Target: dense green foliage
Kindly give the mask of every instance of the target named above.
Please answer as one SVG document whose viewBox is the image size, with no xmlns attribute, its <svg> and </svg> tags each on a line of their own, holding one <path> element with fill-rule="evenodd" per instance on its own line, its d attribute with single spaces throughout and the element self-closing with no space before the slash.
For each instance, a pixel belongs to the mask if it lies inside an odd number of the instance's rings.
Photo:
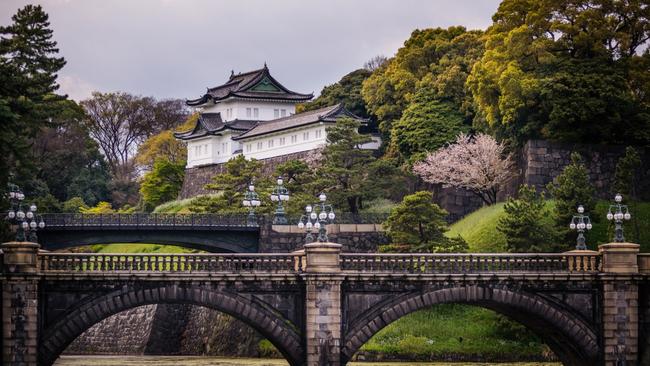
<svg viewBox="0 0 650 366">
<path fill-rule="evenodd" d="M 401 155 L 410 162 L 422 160 L 427 153 L 438 149 L 455 140 L 460 133 L 467 132 L 469 127 L 466 123 L 466 117 L 452 101 L 439 99 L 433 90 L 426 88 L 422 88 L 415 93 L 413 100 L 404 111 L 401 118 L 393 124 L 391 137 L 394 145 Z"/>
<path fill-rule="evenodd" d="M 198 197 L 193 200 L 190 209 L 193 212 L 222 213 L 244 213 L 246 210 L 241 203 L 248 186 L 252 181 L 255 185 L 255 188 L 263 204 L 259 207 L 258 212 L 268 212 L 271 206 L 269 196 L 271 183 L 270 180 L 262 175 L 261 166 L 261 162 L 254 159 L 248 160 L 241 154 L 225 163 L 224 169 L 224 173 L 214 176 L 211 183 L 205 186 L 216 193 L 214 195 Z"/>
<path fill-rule="evenodd" d="M 589 180 L 587 170 L 579 153 L 575 152 L 571 156 L 571 163 L 564 168 L 563 172 L 554 179 L 554 181 L 548 184 L 547 188 L 555 202 L 555 210 L 554 214 L 555 224 L 555 229 L 558 235 L 559 243 L 565 245 L 557 249 L 568 249 L 574 246 L 577 235 L 575 230 L 569 230 L 569 224 L 576 213 L 579 205 L 583 206 L 586 214 L 589 215 L 595 207 L 595 191 Z M 599 222 L 598 217 L 593 216 L 590 220 L 594 223 Z"/>
<path fill-rule="evenodd" d="M 470 122 L 473 115 L 471 99 L 471 95 L 467 93 L 465 82 L 472 66 L 483 52 L 482 31 L 468 31 L 463 27 L 451 27 L 447 29 L 437 28 L 433 29 L 415 30 L 393 58 L 381 65 L 363 84 L 362 94 L 370 112 L 377 116 L 380 122 L 380 129 L 390 145 L 390 154 L 401 154 L 405 160 L 410 160 L 412 153 L 423 152 L 412 147 L 419 143 L 425 144 L 419 148 L 431 148 L 436 146 L 451 133 L 447 130 L 442 131 L 431 145 L 426 142 L 415 141 L 414 137 L 430 132 L 438 126 L 448 129 L 456 128 L 459 122 Z M 410 123 L 417 122 L 416 126 L 410 127 L 409 136 L 401 135 L 399 145 L 392 145 L 393 124 L 402 118 L 406 110 L 410 111 L 399 124 L 402 131 Z M 426 108 L 426 112 L 417 112 L 420 107 Z M 428 119 L 425 113 L 433 116 Z"/>
<path fill-rule="evenodd" d="M 478 126 L 487 126 L 500 138 L 520 145 L 528 138 L 544 138 L 572 142 L 615 143 L 650 142 L 649 86 L 647 74 L 650 63 L 650 54 L 644 51 L 650 35 L 649 9 L 639 1 L 621 2 L 582 0 L 568 3 L 554 0 L 503 0 L 493 18 L 494 22 L 485 35 L 485 54 L 474 66 L 468 81 L 478 114 L 475 120 Z"/>
<path fill-rule="evenodd" d="M 165 202 L 173 200 L 178 196 L 182 186 L 185 173 L 185 163 L 175 163 L 162 158 L 155 161 L 152 170 L 144 175 L 140 187 L 141 196 L 144 203 L 144 209 L 148 211 Z"/>
<path fill-rule="evenodd" d="M 308 111 L 341 103 L 352 113 L 362 118 L 371 118 L 366 108 L 365 102 L 361 95 L 362 82 L 367 79 L 372 73 L 365 69 L 358 69 L 344 76 L 337 82 L 331 85 L 325 86 L 318 97 L 298 107 L 297 112 Z"/>
<path fill-rule="evenodd" d="M 12 24 L 0 27 L 0 122 L 0 177 L 0 190 L 5 191 L 10 175 L 15 175 L 18 171 L 28 169 L 32 164 L 29 152 L 29 142 L 40 132 L 41 128 L 52 125 L 49 119 L 56 116 L 57 106 L 64 98 L 52 94 L 59 88 L 56 83 L 57 73 L 65 64 L 65 60 L 57 56 L 58 50 L 53 39 L 53 32 L 50 28 L 49 18 L 41 6 L 27 5 L 12 16 Z"/>
<path fill-rule="evenodd" d="M 384 226 L 393 243 L 390 249 L 408 252 L 463 252 L 467 250 L 467 245 L 462 238 L 449 238 L 443 235 L 448 229 L 445 219 L 447 212 L 434 203 L 431 192 L 425 191 L 421 191 L 405 196 L 402 202 L 393 209 Z"/>
<path fill-rule="evenodd" d="M 535 252 L 554 252 L 557 248 L 555 229 L 548 221 L 543 219 L 551 214 L 546 208 L 544 198 L 544 194 L 537 194 L 535 188 L 523 184 L 519 189 L 517 198 L 509 197 L 503 208 L 505 215 L 500 218 L 498 222 L 497 230 L 503 234 L 506 240 L 506 247 L 509 252 L 522 252 L 526 253 Z"/>
</svg>

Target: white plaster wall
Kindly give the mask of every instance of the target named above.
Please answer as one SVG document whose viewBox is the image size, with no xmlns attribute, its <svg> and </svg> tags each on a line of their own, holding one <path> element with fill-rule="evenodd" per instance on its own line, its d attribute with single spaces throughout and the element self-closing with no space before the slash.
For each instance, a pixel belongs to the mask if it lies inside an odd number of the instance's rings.
<svg viewBox="0 0 650 366">
<path fill-rule="evenodd" d="M 275 134 L 262 136 L 255 138 L 241 140 L 243 147 L 243 155 L 247 158 L 264 159 L 318 148 L 326 144 L 326 135 L 325 128 L 330 124 L 314 124 L 303 128 L 286 131 Z M 292 142 L 292 136 L 295 136 L 295 142 Z M 284 138 L 284 144 L 281 144 L 281 138 Z M 307 132 L 309 137 L 305 140 L 306 134 Z M 269 141 L 273 141 L 271 146 L 269 146 Z M 316 134 L 320 131 L 320 135 Z"/>
<path fill-rule="evenodd" d="M 280 112 L 284 109 L 286 116 L 295 114 L 295 104 L 287 102 L 267 102 L 257 101 L 235 100 L 227 100 L 214 104 L 208 104 L 200 110 L 205 113 L 221 113 L 222 120 L 227 121 L 236 119 L 249 120 L 270 120 L 282 117 L 280 113 L 279 117 L 275 117 L 274 111 L 276 108 Z M 258 108 L 258 116 L 255 117 L 254 108 Z M 251 108 L 251 113 L 248 117 L 247 108 Z M 233 110 L 229 116 L 228 109 Z"/>
<path fill-rule="evenodd" d="M 223 136 L 213 136 L 192 140 L 187 143 L 188 154 L 186 167 L 188 168 L 201 165 L 214 164 L 227 162 L 229 160 L 235 155 L 234 152 L 238 149 L 240 145 L 237 141 L 233 141 L 230 133 L 227 133 Z"/>
</svg>

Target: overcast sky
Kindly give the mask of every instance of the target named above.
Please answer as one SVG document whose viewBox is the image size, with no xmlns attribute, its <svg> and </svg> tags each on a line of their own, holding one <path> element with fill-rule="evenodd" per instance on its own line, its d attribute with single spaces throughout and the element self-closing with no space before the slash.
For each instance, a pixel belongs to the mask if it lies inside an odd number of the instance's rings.
<svg viewBox="0 0 650 366">
<path fill-rule="evenodd" d="M 364 62 L 376 55 L 392 56 L 408 37 L 413 29 L 462 25 L 470 29 L 487 28 L 498 5 L 499 0 L 318 0 L 234 0 L 228 1 L 198 0 L 41 0 L 41 4 L 49 15 L 55 38 L 67 63 L 59 78 L 61 90 L 77 101 L 88 97 L 92 91 L 123 91 L 162 98 L 196 98 L 205 92 L 205 88 L 223 84 L 233 69 L 237 72 L 260 68 L 266 61 L 273 76 L 293 91 L 319 93 L 323 86 L 336 82 L 343 75 L 362 66 Z M 0 0 L 0 24 L 7 24 L 17 9 L 34 1 Z"/>
</svg>

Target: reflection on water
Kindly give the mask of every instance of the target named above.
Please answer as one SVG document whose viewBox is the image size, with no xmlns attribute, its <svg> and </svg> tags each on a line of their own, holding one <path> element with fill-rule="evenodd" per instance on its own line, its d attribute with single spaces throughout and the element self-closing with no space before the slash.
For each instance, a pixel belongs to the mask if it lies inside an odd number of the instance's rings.
<svg viewBox="0 0 650 366">
<path fill-rule="evenodd" d="M 54 365 L 57 366 L 288 366 L 287 362 L 283 360 L 269 359 L 262 359 L 207 357 L 175 356 L 61 356 Z M 492 363 L 439 363 L 415 362 L 391 363 L 385 362 L 367 363 L 356 362 L 347 364 L 353 366 L 442 366 L 446 365 L 461 366 L 487 366 L 491 365 L 506 366 L 559 366 L 559 363 L 502 363 L 496 364 Z"/>
</svg>

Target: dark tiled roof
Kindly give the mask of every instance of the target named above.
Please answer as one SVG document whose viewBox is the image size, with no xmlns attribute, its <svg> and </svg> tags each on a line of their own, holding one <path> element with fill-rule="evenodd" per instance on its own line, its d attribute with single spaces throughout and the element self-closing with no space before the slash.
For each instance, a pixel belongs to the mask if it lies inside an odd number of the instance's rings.
<svg viewBox="0 0 650 366">
<path fill-rule="evenodd" d="M 231 121 L 226 122 L 222 121 L 220 113 L 201 113 L 195 126 L 193 129 L 185 132 L 175 132 L 174 137 L 185 140 L 191 139 L 208 135 L 212 135 L 227 129 L 238 131 L 245 131 L 256 125 L 257 121 L 236 119 Z"/>
<path fill-rule="evenodd" d="M 259 122 L 254 127 L 242 134 L 232 138 L 238 140 L 263 135 L 270 133 L 276 132 L 320 122 L 335 123 L 337 119 L 344 117 L 350 117 L 365 122 L 365 120 L 353 114 L 344 108 L 342 104 L 322 108 L 297 114 L 290 116 L 272 120 Z"/>
<path fill-rule="evenodd" d="M 286 88 L 271 76 L 268 68 L 265 64 L 264 68 L 244 73 L 235 74 L 233 73 L 225 84 L 208 89 L 206 94 L 199 98 L 194 100 L 187 100 L 186 104 L 190 106 L 195 106 L 203 104 L 211 100 L 216 101 L 222 100 L 231 97 L 235 97 L 253 99 L 262 99 L 285 100 L 300 102 L 313 98 L 313 94 L 303 94 L 294 92 Z M 263 82 L 266 83 L 265 78 L 276 90 L 252 90 Z"/>
</svg>

